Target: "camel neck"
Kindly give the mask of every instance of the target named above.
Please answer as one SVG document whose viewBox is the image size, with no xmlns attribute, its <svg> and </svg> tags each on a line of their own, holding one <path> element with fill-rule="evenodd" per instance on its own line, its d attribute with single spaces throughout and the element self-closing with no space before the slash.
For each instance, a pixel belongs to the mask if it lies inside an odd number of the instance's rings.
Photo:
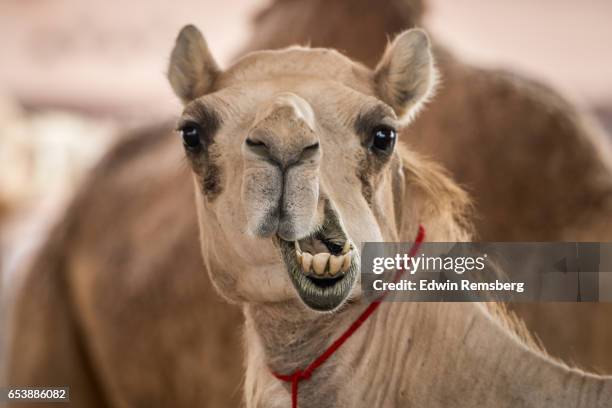
<svg viewBox="0 0 612 408">
<path fill-rule="evenodd" d="M 247 407 L 264 407 L 275 406 L 270 402 L 279 399 L 284 401 L 286 397 L 290 397 L 290 384 L 279 381 L 272 373 L 292 373 L 298 370 L 303 370 L 326 350 L 332 342 L 340 337 L 369 304 L 358 302 L 333 313 L 321 314 L 306 310 L 304 306 L 295 304 L 271 305 L 253 305 L 245 307 L 247 346 L 247 377 L 245 385 Z M 313 376 L 300 384 L 299 408 L 318 407 L 334 407 L 345 406 L 338 401 L 342 391 L 342 376 L 346 375 L 346 364 L 356 364 L 346 359 L 359 354 L 353 349 L 364 342 L 360 338 L 368 338 L 362 334 L 369 331 L 370 322 L 368 319 L 355 334 L 317 370 Z M 279 406 L 291 406 L 288 399 L 287 404 Z M 267 390 L 265 394 L 260 393 L 262 389 Z"/>
<path fill-rule="evenodd" d="M 612 383 L 602 378 L 571 369 L 557 362 L 522 339 L 505 322 L 507 315 L 493 306 L 480 303 L 389 303 L 380 312 L 370 343 L 373 350 L 368 354 L 378 356 L 381 366 L 377 375 L 369 375 L 373 380 L 382 376 L 381 385 L 386 383 L 389 406 L 466 407 L 480 406 L 493 407 L 608 407 L 612 399 Z M 365 377 L 373 370 L 366 365 L 355 370 L 355 377 Z M 368 398 L 368 391 L 364 391 L 363 399 Z"/>
<path fill-rule="evenodd" d="M 481 304 L 387 303 L 311 378 L 300 385 L 299 408 L 316 407 L 420 406 L 437 407 L 453 406 L 460 407 L 484 406 L 509 407 L 519 405 L 525 407 L 557 406 L 562 407 L 608 407 L 612 400 L 612 387 L 609 380 L 568 368 L 555 362 L 543 353 L 531 348 L 505 327 Z M 345 329 L 366 305 L 354 304 L 337 313 L 321 315 L 306 311 L 300 306 L 249 306 L 245 307 L 247 344 L 247 377 L 245 385 L 247 407 L 289 407 L 289 385 L 275 379 L 269 371 L 291 372 L 308 364 Z"/>
</svg>

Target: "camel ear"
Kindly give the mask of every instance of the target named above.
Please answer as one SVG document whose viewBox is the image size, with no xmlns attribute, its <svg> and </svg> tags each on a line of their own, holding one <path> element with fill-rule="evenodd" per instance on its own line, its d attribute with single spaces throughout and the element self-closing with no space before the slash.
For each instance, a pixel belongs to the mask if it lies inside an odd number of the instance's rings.
<svg viewBox="0 0 612 408">
<path fill-rule="evenodd" d="M 427 34 L 422 29 L 410 29 L 398 35 L 387 47 L 383 56 L 375 69 L 374 77 L 379 97 L 393 108 L 399 117 L 410 117 L 414 114 L 433 92 L 436 78 L 436 72 Z"/>
<path fill-rule="evenodd" d="M 188 25 L 182 28 L 176 40 L 174 48 L 172 52 L 167 75 L 171 86 L 175 93 L 185 104 L 205 94 L 211 90 L 214 81 L 219 74 L 220 70 L 217 64 L 209 51 L 208 46 L 201 32 L 194 25 Z"/>
</svg>

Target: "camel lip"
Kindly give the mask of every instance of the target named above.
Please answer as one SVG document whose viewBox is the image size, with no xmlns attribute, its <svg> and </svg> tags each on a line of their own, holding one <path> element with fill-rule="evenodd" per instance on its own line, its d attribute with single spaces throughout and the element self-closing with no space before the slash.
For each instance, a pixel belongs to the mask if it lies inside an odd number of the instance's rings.
<svg viewBox="0 0 612 408">
<path fill-rule="evenodd" d="M 281 254 L 291 281 L 299 297 L 309 308 L 319 311 L 331 311 L 339 307 L 348 297 L 355 283 L 359 267 L 359 255 L 356 248 L 342 227 L 337 214 L 333 211 L 326 211 L 326 216 L 322 224 L 316 228 L 311 234 L 295 241 L 287 241 L 277 236 Z M 302 256 L 312 256 L 313 253 L 327 260 L 323 272 L 319 266 L 318 272 L 313 271 L 314 267 L 305 272 L 302 262 Z M 332 268 L 332 257 L 335 264 Z M 338 262 L 342 262 L 340 268 Z"/>
</svg>

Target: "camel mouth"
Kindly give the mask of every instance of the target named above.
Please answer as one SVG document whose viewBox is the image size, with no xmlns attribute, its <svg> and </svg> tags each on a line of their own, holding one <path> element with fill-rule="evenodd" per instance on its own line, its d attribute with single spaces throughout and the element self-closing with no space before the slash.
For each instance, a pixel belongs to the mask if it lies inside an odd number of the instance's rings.
<svg viewBox="0 0 612 408">
<path fill-rule="evenodd" d="M 355 282 L 359 266 L 359 255 L 357 249 L 342 228 L 335 212 L 328 209 L 323 224 L 308 236 L 294 241 L 286 241 L 278 237 L 283 258 L 293 285 L 301 299 L 308 307 L 320 311 L 330 311 L 340 306 L 350 293 Z"/>
</svg>

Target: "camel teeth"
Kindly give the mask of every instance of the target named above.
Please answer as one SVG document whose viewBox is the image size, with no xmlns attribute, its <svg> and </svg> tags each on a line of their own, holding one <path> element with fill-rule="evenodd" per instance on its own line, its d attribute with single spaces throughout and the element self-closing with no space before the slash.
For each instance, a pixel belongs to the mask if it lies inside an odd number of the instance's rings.
<svg viewBox="0 0 612 408">
<path fill-rule="evenodd" d="M 345 256 L 341 255 L 340 256 L 332 255 L 331 254 L 329 261 L 329 273 L 332 277 L 333 276 L 339 272 L 341 268 L 344 261 Z"/>
<path fill-rule="evenodd" d="M 344 255 L 344 258 L 341 269 L 343 273 L 348 271 L 351 264 L 352 254 L 353 253 L 346 253 L 348 254 Z"/>
<path fill-rule="evenodd" d="M 294 241 L 294 246 L 296 250 L 296 253 L 301 254 L 302 252 L 301 248 L 298 241 L 296 241 L 298 240 Z"/>
<path fill-rule="evenodd" d="M 313 262 L 313 257 L 310 253 L 306 252 L 305 251 L 302 255 L 301 260 L 301 264 L 302 268 L 305 273 L 309 273 Z"/>
<path fill-rule="evenodd" d="M 351 245 L 349 240 L 348 239 L 346 240 L 341 253 L 343 254 L 343 255 L 348 253 L 351 249 Z"/>
<path fill-rule="evenodd" d="M 312 262 L 314 271 L 317 275 L 322 275 L 326 272 L 325 271 L 330 255 L 329 253 L 323 252 L 324 253 L 319 253 L 315 255 Z"/>
</svg>

